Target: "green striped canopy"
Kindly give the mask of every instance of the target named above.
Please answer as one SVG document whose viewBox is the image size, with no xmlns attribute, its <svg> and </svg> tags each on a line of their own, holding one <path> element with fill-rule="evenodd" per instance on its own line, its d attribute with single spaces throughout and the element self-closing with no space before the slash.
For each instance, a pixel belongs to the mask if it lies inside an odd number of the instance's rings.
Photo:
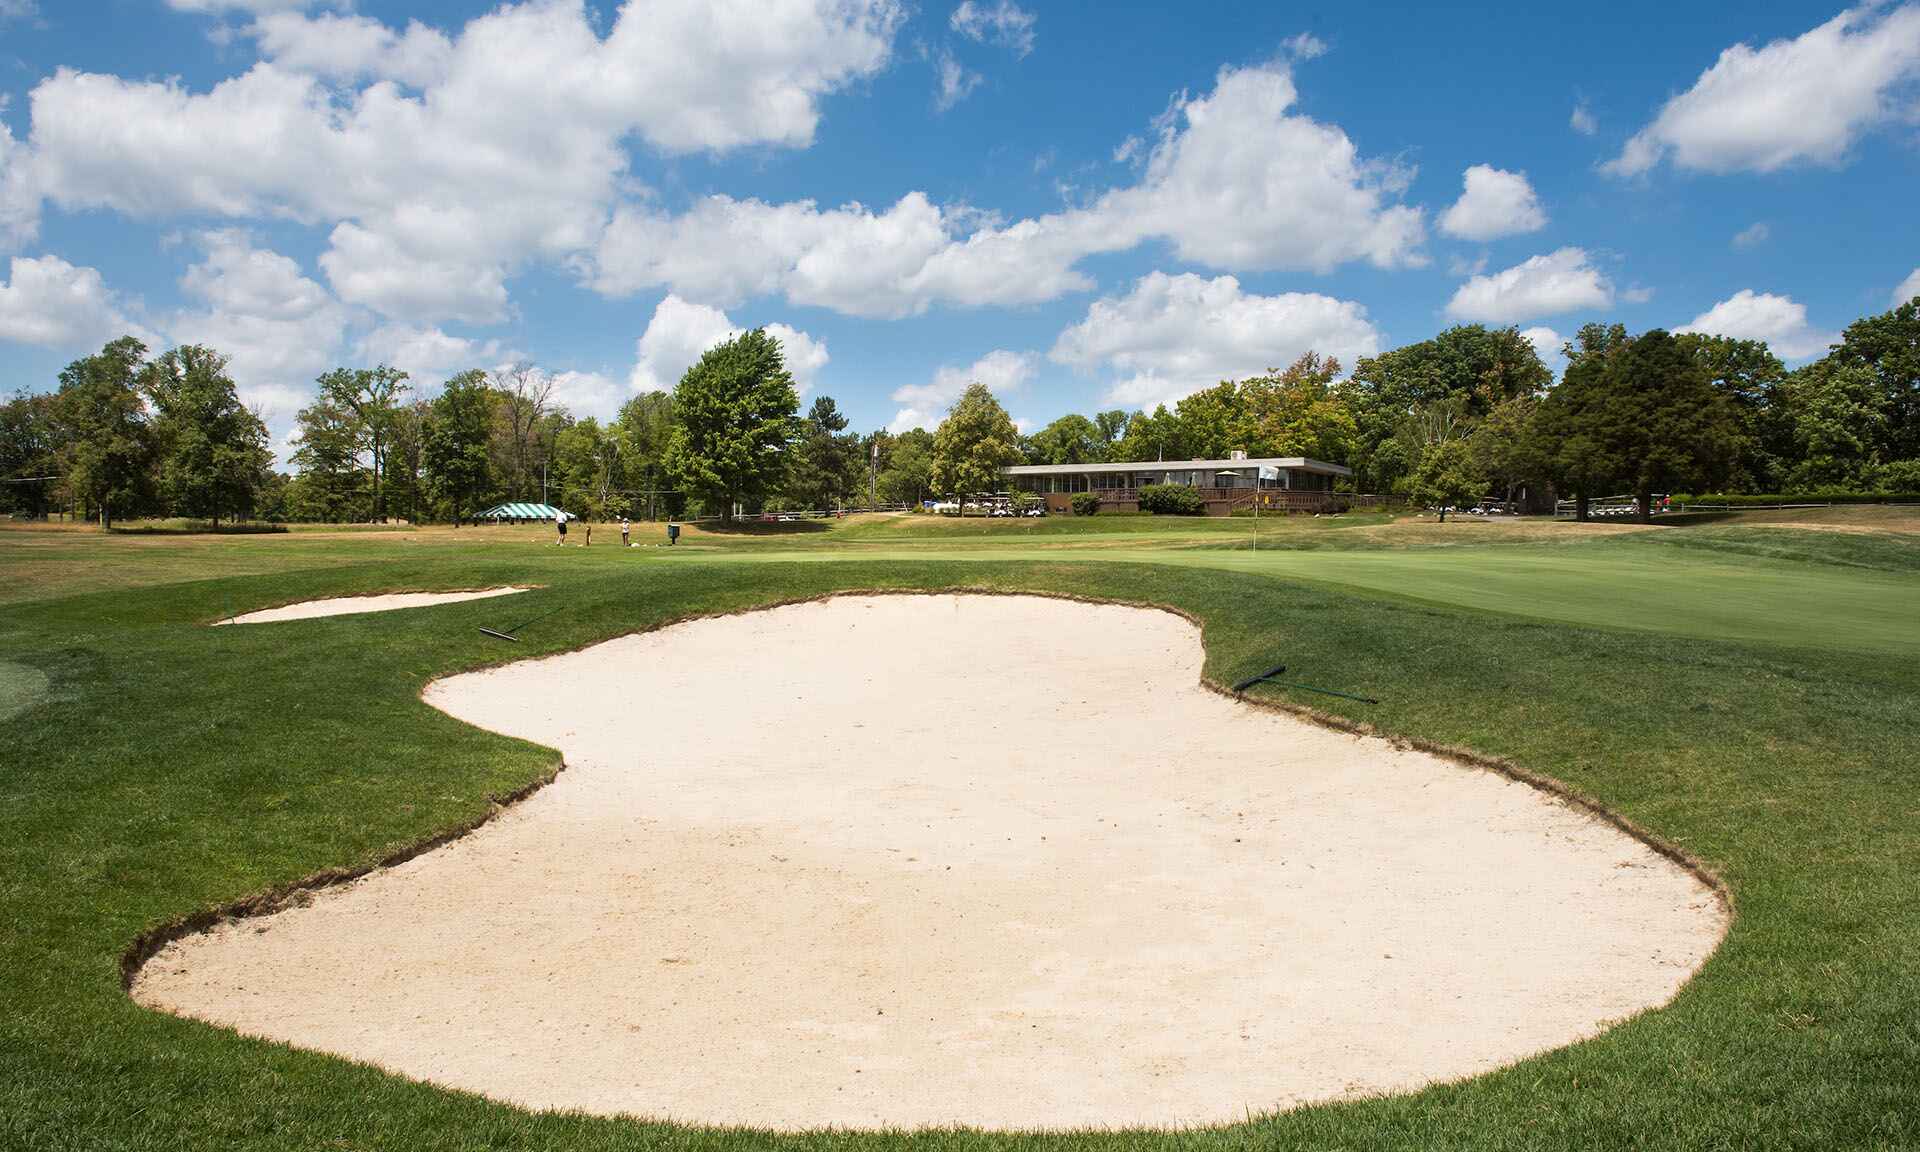
<svg viewBox="0 0 1920 1152">
<path fill-rule="evenodd" d="M 479 519 L 526 519 L 552 521 L 562 514 L 568 521 L 577 517 L 544 503 L 526 503 L 514 502 L 497 505 L 480 514 Z"/>
</svg>

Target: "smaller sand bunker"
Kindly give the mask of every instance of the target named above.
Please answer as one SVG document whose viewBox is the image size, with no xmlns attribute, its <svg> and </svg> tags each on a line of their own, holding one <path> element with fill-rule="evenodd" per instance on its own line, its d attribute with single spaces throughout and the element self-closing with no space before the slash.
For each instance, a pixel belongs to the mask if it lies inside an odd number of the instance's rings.
<svg viewBox="0 0 1920 1152">
<path fill-rule="evenodd" d="M 440 592 L 420 592 L 320 599 L 251 612 L 216 621 L 216 625 L 263 623 L 344 615 L 381 612 L 510 595 L 530 590 L 523 587 L 502 587 L 492 589 Z"/>
<path fill-rule="evenodd" d="M 168 945 L 141 970 L 133 991 L 141 1003 L 527 1106 L 787 1129 L 943 1125 L 1042 1129 L 1230 1123 L 1277 1108 L 1470 1076 L 1587 1036 L 1670 999 L 1714 948 L 1727 922 L 1723 903 L 1700 879 L 1620 831 L 1515 780 L 1241 703 L 1203 689 L 1200 630 L 1167 612 L 1024 597 L 856 596 L 700 621 L 434 683 L 425 698 L 455 716 L 563 750 L 568 766 L 553 783 L 462 839 L 273 915 L 240 920 Z"/>
</svg>

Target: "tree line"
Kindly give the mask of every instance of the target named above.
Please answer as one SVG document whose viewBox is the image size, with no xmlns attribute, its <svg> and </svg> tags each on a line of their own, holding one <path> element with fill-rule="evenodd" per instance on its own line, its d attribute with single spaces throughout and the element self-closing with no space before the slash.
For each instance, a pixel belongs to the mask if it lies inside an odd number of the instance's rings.
<svg viewBox="0 0 1920 1152">
<path fill-rule="evenodd" d="M 1558 380 L 1518 329 L 1454 326 L 1431 338 L 1359 361 L 1344 379 L 1339 362 L 1310 352 L 1282 371 L 1220 384 L 1151 411 L 1067 415 L 1019 441 L 1020 461 L 1050 464 L 1222 458 L 1239 448 L 1254 456 L 1309 457 L 1354 468 L 1353 491 L 1394 495 L 1422 505 L 1456 505 L 1488 497 L 1539 504 L 1548 493 L 1575 500 L 1580 516 L 1594 497 L 1633 493 L 1644 516 L 1655 492 L 1856 494 L 1920 492 L 1920 303 L 1920 296 L 1885 313 L 1857 320 L 1820 359 L 1791 370 L 1761 341 L 1653 330 L 1634 335 L 1619 325 L 1584 325 L 1562 349 L 1566 363 Z"/>
<path fill-rule="evenodd" d="M 1824 357 L 1789 371 L 1762 341 L 1588 324 L 1567 341 L 1559 380 L 1518 330 L 1466 325 L 1358 362 L 1348 375 L 1338 361 L 1309 352 L 1286 368 L 1200 390 L 1167 407 L 1066 415 L 1024 436 L 987 388 L 971 385 L 934 431 L 854 433 L 831 396 L 816 397 L 803 415 L 777 339 L 756 329 L 707 350 L 672 389 L 634 395 L 609 422 L 575 417 L 555 400 L 553 378 L 526 365 L 457 374 L 429 399 L 393 367 L 338 368 L 318 378 L 312 402 L 297 414 L 290 473 L 275 472 L 265 424 L 241 403 L 224 355 L 196 345 L 154 355 L 129 336 L 67 366 L 52 393 L 19 393 L 0 410 L 0 509 L 32 516 L 65 507 L 104 524 L 137 516 L 349 522 L 392 519 L 461 523 L 498 501 L 547 501 L 588 517 L 710 515 L 886 503 L 1001 490 L 1000 466 L 1267 456 L 1305 456 L 1353 468 L 1352 489 L 1445 506 L 1491 497 L 1538 504 L 1551 493 L 1574 499 L 1581 515 L 1594 496 L 1635 493 L 1644 516 L 1656 491 L 1820 494 L 1920 492 L 1920 298 L 1851 324 Z"/>
</svg>

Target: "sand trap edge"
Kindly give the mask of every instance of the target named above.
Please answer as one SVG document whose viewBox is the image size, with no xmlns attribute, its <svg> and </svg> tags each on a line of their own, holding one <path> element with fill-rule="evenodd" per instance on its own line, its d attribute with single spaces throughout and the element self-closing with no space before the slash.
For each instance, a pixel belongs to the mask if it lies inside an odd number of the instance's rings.
<svg viewBox="0 0 1920 1152">
<path fill-rule="evenodd" d="M 1543 793 L 1641 843 L 1694 877 L 1720 902 L 1725 918 L 1718 941 L 1668 999 L 1606 1024 L 1600 1033 L 1572 1043 L 1595 1039 L 1644 1014 L 1667 1007 L 1716 956 L 1737 923 L 1737 909 L 1731 889 L 1717 871 L 1683 849 L 1613 811 L 1577 787 L 1508 760 L 1460 746 L 1380 730 L 1372 724 L 1290 702 L 1244 696 L 1204 672 L 1199 678 L 1202 688 L 1249 706 L 1281 712 L 1330 730 L 1382 739 L 1399 748 L 1421 751 L 1464 767 L 1491 772 Z M 266 915 L 307 901 L 312 893 L 351 882 L 422 855 L 473 832 L 554 781 L 566 765 L 557 752 L 553 770 L 504 795 L 491 797 L 489 810 L 472 819 L 399 848 L 361 867 L 322 869 L 303 878 L 171 920 L 143 931 L 128 945 L 120 960 L 122 990 L 130 996 L 142 966 L 168 944 L 228 921 Z M 1206 624 L 1199 615 L 1169 604 L 1062 592 L 1013 590 L 974 585 L 935 588 L 851 588 L 807 596 L 783 598 L 723 612 L 690 613 L 661 620 L 653 625 L 541 654 L 484 661 L 422 683 L 418 699 L 438 680 L 506 665 L 561 656 L 626 636 L 641 635 L 697 620 L 722 618 L 847 597 L 900 596 L 1017 596 L 1163 611 L 1187 621 L 1200 632 L 1203 659 L 1206 651 Z M 413 1077 L 349 1057 L 321 1054 L 434 1088 L 534 1114 L 549 1111 L 505 1103 L 483 1095 Z M 1435 1080 L 1408 1091 L 1358 1095 L 1325 1104 L 1411 1094 L 1484 1076 L 1501 1069 L 1490 1069 L 1459 1078 Z M 1159 1132 L 1221 1131 L 1237 1123 L 1138 1129 Z M 1561 1045 L 1524 1058 L 1530 1059 L 1571 1045 Z"/>
<path fill-rule="evenodd" d="M 546 585 L 516 584 L 485 588 L 435 589 L 410 588 L 394 589 L 343 596 L 317 597 L 269 605 L 207 622 L 207 627 L 243 624 L 292 623 L 307 619 L 324 619 L 346 615 L 372 615 L 421 607 L 434 607 L 449 603 L 462 603 L 543 589 Z M 452 598 L 429 604 L 385 607 L 329 613 L 308 617 L 291 617 L 283 619 L 254 620 L 247 617 L 312 603 L 373 599 L 406 595 L 423 595 L 446 596 Z"/>
</svg>

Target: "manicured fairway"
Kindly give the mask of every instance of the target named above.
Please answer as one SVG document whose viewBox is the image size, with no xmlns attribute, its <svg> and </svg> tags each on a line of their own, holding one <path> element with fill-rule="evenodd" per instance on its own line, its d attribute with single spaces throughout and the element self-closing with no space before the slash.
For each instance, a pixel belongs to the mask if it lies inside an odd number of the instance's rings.
<svg viewBox="0 0 1920 1152">
<path fill-rule="evenodd" d="M 1920 605 L 1915 598 L 1917 568 L 1897 551 L 1886 554 L 1884 568 L 1822 562 L 1790 561 L 1715 549 L 1685 548 L 1638 537 L 1615 537 L 1544 547 L 1532 545 L 1366 549 L 1268 547 L 1264 552 L 1243 548 L 1143 549 L 1129 536 L 1125 544 L 1076 552 L 1074 558 L 1100 562 L 1153 563 L 1311 581 L 1415 600 L 1589 626 L 1629 628 L 1710 639 L 1727 639 L 1920 655 Z M 1015 546 L 964 552 L 945 547 L 861 553 L 864 559 L 1059 561 L 1060 553 Z M 819 549 L 803 552 L 739 550 L 726 555 L 728 560 L 834 559 L 836 554 Z M 1856 541 L 1834 541 L 1835 551 L 1858 546 Z"/>
<path fill-rule="evenodd" d="M 1428 539 L 1425 531 L 1277 525 L 1257 556 L 1185 531 L 1127 541 L 981 535 L 977 547 L 899 526 L 871 544 L 837 534 L 690 537 L 694 547 L 638 552 L 540 547 L 532 530 L 209 539 L 0 536 L 0 658 L 40 673 L 22 711 L 0 722 L 0 1148 L 801 1148 L 1906 1149 L 1920 1137 L 1920 659 L 1920 546 L 1912 538 L 1713 527 L 1696 536 Z M 552 752 L 466 727 L 419 701 L 423 683 L 458 670 L 570 649 L 679 618 L 850 589 L 961 587 L 1052 592 L 1172 605 L 1204 621 L 1208 676 L 1222 683 L 1284 659 L 1303 681 L 1378 697 L 1377 706 L 1268 686 L 1256 693 L 1340 714 L 1413 739 L 1472 748 L 1565 782 L 1719 873 L 1738 913 L 1722 948 L 1673 1004 L 1587 1041 L 1476 1079 L 1403 1096 L 1314 1107 L 1210 1131 L 1028 1137 L 966 1133 L 783 1136 L 529 1113 L 137 1008 L 122 991 L 121 959 L 142 931 L 330 869 L 357 868 L 483 817 L 499 798 L 554 771 Z M 228 613 L 326 595 L 537 584 L 523 595 L 401 612 L 217 629 L 203 625 Z M 743 698 L 736 714 L 683 715 L 665 701 L 632 726 L 738 724 L 754 704 Z M 511 646 L 478 632 L 552 611 Z M 928 706 L 959 706 L 939 697 L 938 653 L 929 653 Z"/>
</svg>

